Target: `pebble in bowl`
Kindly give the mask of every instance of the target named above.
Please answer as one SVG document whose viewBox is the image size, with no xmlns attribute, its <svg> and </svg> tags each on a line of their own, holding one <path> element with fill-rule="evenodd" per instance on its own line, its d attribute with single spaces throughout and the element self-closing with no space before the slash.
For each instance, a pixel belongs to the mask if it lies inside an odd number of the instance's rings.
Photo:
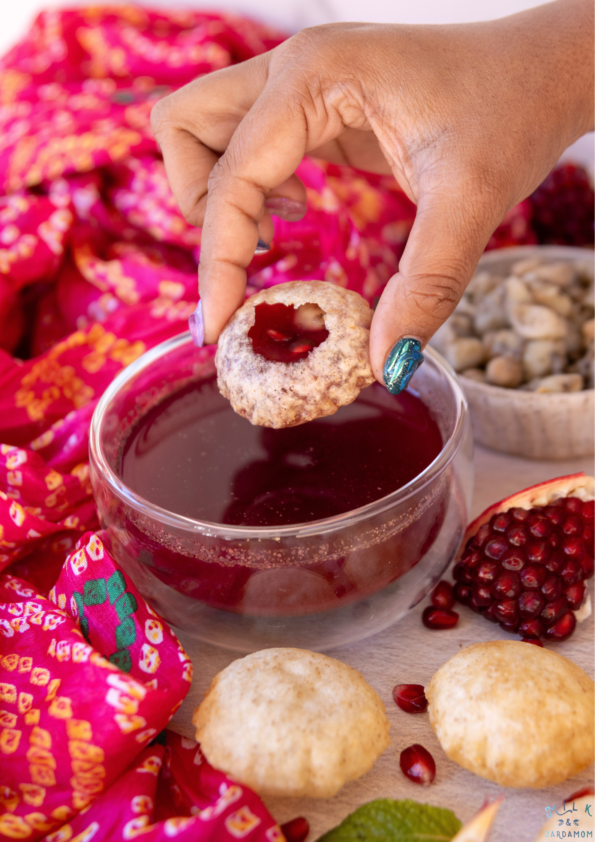
<svg viewBox="0 0 595 842">
<path fill-rule="evenodd" d="M 536 459 L 560 459 L 592 455 L 594 451 L 594 394 L 593 344 L 594 340 L 593 253 L 588 249 L 560 246 L 527 246 L 490 251 L 480 259 L 477 270 L 455 312 L 431 341 L 458 373 L 469 404 L 475 442 L 495 450 Z"/>
</svg>

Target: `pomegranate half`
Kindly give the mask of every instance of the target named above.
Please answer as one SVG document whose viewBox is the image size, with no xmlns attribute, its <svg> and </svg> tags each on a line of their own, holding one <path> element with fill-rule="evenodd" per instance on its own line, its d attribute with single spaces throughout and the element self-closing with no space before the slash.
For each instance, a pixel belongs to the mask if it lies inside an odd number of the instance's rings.
<svg viewBox="0 0 595 842">
<path fill-rule="evenodd" d="M 594 513 L 595 483 L 593 478 L 580 473 L 551 480 L 523 490 L 491 506 L 469 525 L 453 571 L 456 582 L 454 590 L 455 599 L 510 632 L 518 632 L 524 640 L 564 641 L 573 633 L 577 621 L 590 613 L 590 603 L 585 582 L 594 575 Z"/>
</svg>

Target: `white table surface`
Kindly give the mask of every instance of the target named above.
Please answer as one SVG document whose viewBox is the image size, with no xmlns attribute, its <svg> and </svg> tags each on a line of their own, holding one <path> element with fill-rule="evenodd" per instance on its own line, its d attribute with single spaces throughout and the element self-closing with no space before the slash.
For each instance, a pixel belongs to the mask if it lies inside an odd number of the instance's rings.
<svg viewBox="0 0 595 842">
<path fill-rule="evenodd" d="M 398 683 L 417 683 L 426 685 L 435 671 L 461 648 L 475 642 L 494 639 L 518 639 L 461 606 L 458 627 L 447 631 L 429 631 L 421 623 L 422 604 L 395 625 L 362 642 L 335 649 L 326 653 L 358 669 L 383 700 L 391 725 L 391 744 L 367 774 L 346 786 L 331 800 L 273 798 L 264 800 L 275 819 L 282 823 L 301 814 L 309 820 L 311 829 L 307 842 L 313 842 L 322 834 L 339 823 L 359 805 L 378 797 L 407 798 L 452 809 L 462 822 L 469 820 L 487 797 L 491 800 L 503 792 L 505 799 L 490 836 L 490 842 L 533 842 L 546 818 L 545 807 L 560 803 L 568 796 L 593 781 L 593 767 L 558 786 L 539 790 L 501 788 L 463 769 L 448 759 L 441 749 L 425 714 L 409 715 L 399 710 L 392 699 L 392 687 Z M 475 517 L 489 505 L 520 489 L 548 479 L 582 470 L 593 474 L 593 458 L 551 462 L 523 460 L 477 448 L 475 455 L 475 488 L 471 516 Z M 239 655 L 204 644 L 192 645 L 181 637 L 194 664 L 194 680 L 186 700 L 170 724 L 173 731 L 194 738 L 191 716 L 214 676 Z M 426 788 L 408 781 L 399 769 L 399 751 L 413 743 L 421 743 L 434 755 L 437 767 L 436 781 Z M 571 640 L 554 647 L 593 676 L 595 647 L 594 620 L 593 616 L 578 626 Z"/>
</svg>

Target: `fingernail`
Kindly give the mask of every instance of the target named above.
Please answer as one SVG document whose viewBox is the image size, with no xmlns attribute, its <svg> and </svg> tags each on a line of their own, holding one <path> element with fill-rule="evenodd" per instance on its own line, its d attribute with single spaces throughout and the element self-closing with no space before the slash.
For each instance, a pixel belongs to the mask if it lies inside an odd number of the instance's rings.
<svg viewBox="0 0 595 842">
<path fill-rule="evenodd" d="M 261 239 L 259 237 L 258 241 L 257 246 L 254 252 L 255 255 L 267 253 L 271 249 L 271 245 L 266 243 Z"/>
<path fill-rule="evenodd" d="M 188 321 L 189 327 L 193 342 L 198 347 L 202 347 L 204 344 L 204 323 L 202 309 L 202 301 L 199 299 L 195 312 L 191 314 Z"/>
<path fill-rule="evenodd" d="M 301 202 L 281 197 L 271 197 L 265 200 L 265 207 L 269 210 L 271 214 L 275 215 L 287 221 L 300 221 L 307 212 L 307 205 Z"/>
<path fill-rule="evenodd" d="M 421 341 L 408 337 L 399 340 L 393 347 L 387 357 L 383 370 L 383 379 L 386 387 L 391 394 L 396 395 L 403 391 L 408 385 L 415 371 L 420 367 L 424 360 L 421 350 Z"/>
</svg>

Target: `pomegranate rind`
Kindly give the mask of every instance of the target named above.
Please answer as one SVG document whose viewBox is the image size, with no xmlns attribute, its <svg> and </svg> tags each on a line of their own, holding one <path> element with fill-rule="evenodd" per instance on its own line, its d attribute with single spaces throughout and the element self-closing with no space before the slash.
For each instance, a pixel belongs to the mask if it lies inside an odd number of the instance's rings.
<svg viewBox="0 0 595 842">
<path fill-rule="evenodd" d="M 530 509 L 537 506 L 545 506 L 560 498 L 575 496 L 586 502 L 595 499 L 595 479 L 582 472 L 560 477 L 524 489 L 490 506 L 467 527 L 457 558 L 458 561 L 463 553 L 467 542 L 478 530 L 485 523 L 489 522 L 493 515 L 507 511 L 513 508 Z"/>
<path fill-rule="evenodd" d="M 362 389 L 372 384 L 375 380 L 369 360 L 369 333 L 373 312 L 365 300 L 357 293 L 327 282 L 294 281 L 281 284 L 261 291 L 251 297 L 236 312 L 220 335 L 215 361 L 220 393 L 231 402 L 233 410 L 255 425 L 276 428 L 295 426 L 322 417 L 334 414 L 340 407 L 354 401 Z M 289 363 L 271 361 L 254 351 L 249 332 L 255 323 L 255 308 L 262 303 L 299 307 L 305 304 L 316 304 L 322 309 L 328 337 L 301 360 Z"/>
<path fill-rule="evenodd" d="M 593 680 L 573 662 L 550 649 L 526 645 L 520 641 L 495 640 L 469 646 L 460 651 L 437 671 L 426 688 L 429 719 L 444 751 L 451 759 L 470 771 L 502 786 L 540 788 L 557 784 L 580 772 L 592 763 L 595 755 L 595 739 L 592 726 L 595 715 L 595 693 Z"/>
<path fill-rule="evenodd" d="M 488 838 L 491 827 L 503 800 L 503 796 L 492 802 L 485 805 L 457 834 L 450 842 L 485 842 Z"/>
</svg>

